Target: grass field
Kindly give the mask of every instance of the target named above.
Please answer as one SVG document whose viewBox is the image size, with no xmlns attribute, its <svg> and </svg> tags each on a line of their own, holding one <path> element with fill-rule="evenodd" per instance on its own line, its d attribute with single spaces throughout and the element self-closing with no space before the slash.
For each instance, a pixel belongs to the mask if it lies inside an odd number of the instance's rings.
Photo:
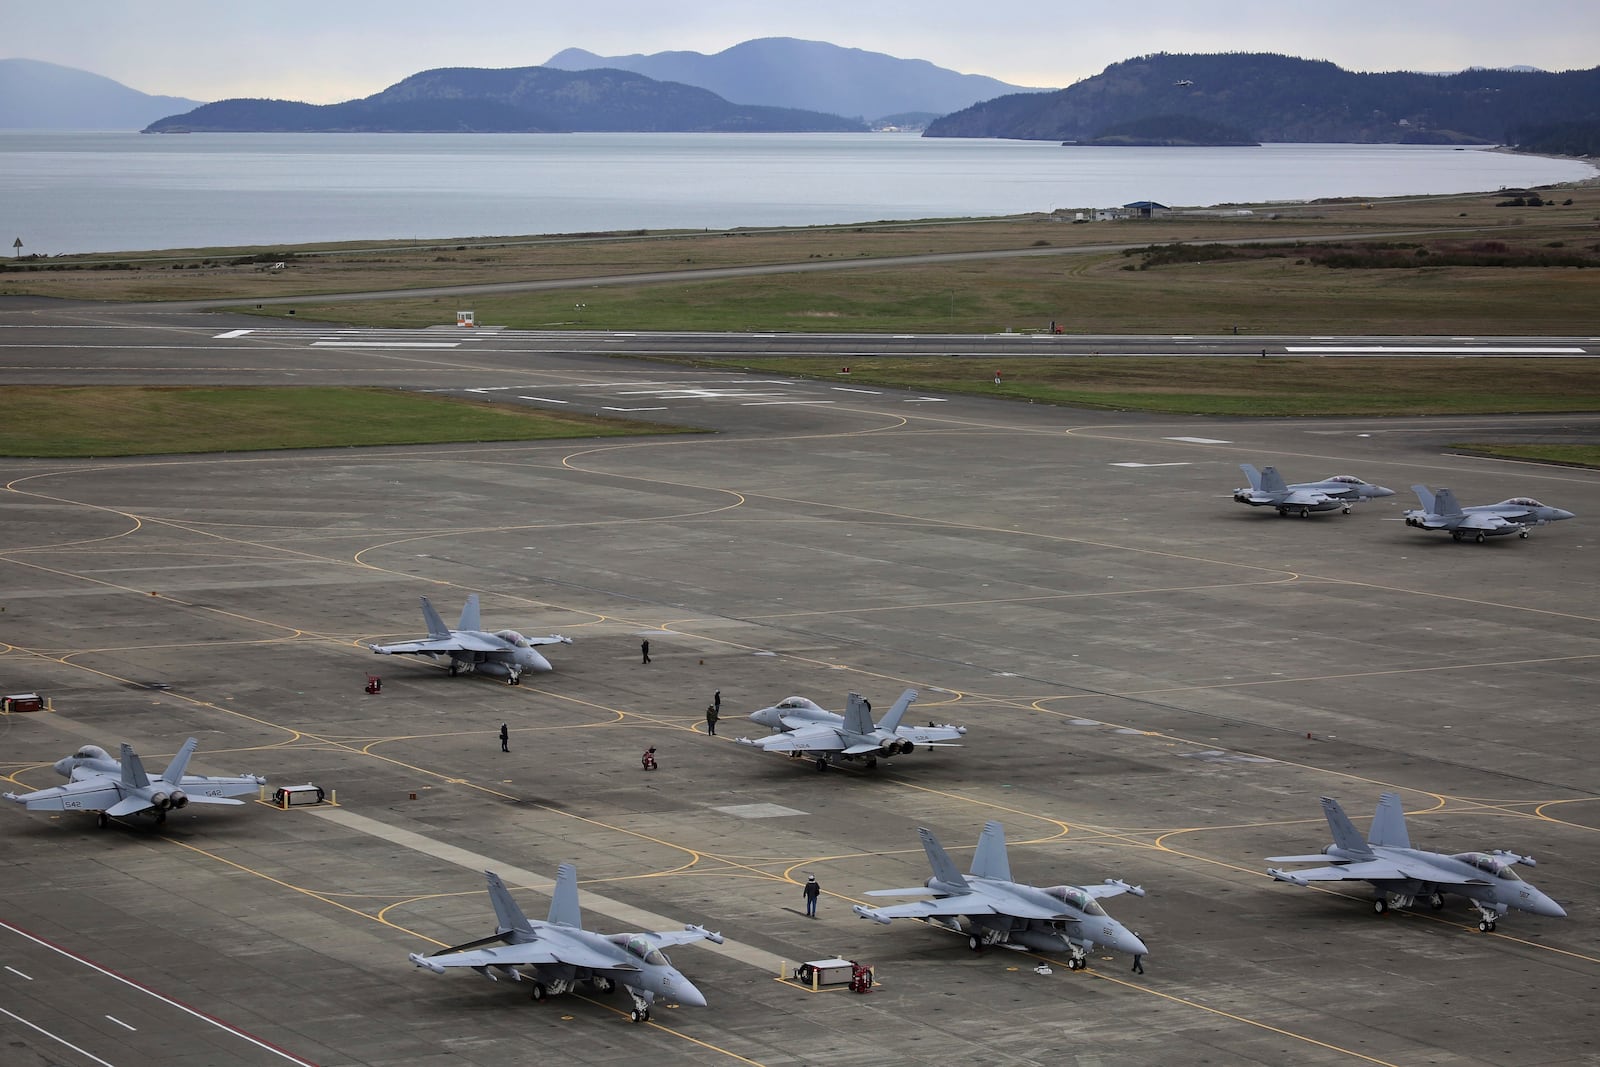
<svg viewBox="0 0 1600 1067">
<path fill-rule="evenodd" d="M 490 441 L 517 441 L 685 432 L 680 428 L 636 422 L 554 414 L 382 390 L 309 387 L 283 388 L 9 387 L 0 393 L 0 456 L 62 458 Z"/>
</svg>

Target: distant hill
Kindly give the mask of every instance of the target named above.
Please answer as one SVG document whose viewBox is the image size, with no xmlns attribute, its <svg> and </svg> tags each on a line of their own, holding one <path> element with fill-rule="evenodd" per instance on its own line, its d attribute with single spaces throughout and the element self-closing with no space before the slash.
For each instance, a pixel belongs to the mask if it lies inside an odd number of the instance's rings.
<svg viewBox="0 0 1600 1067">
<path fill-rule="evenodd" d="M 600 70 L 575 73 L 540 67 L 502 69 L 443 68 L 415 74 L 373 96 L 331 105 L 314 105 L 289 101 L 242 99 L 220 101 L 150 123 L 145 132 L 783 132 L 862 131 L 863 124 L 832 115 L 792 109 L 734 104 L 706 90 L 618 70 Z"/>
<path fill-rule="evenodd" d="M 0 129 L 63 130 L 138 130 L 164 115 L 198 106 L 200 102 L 183 98 L 145 94 L 98 74 L 26 58 L 0 59 Z"/>
<path fill-rule="evenodd" d="M 746 103 L 809 109 L 878 121 L 900 113 L 925 112 L 942 115 L 1000 95 L 1032 90 L 980 75 L 961 74 L 922 60 L 902 59 L 880 53 L 793 38 L 764 38 L 744 42 L 712 55 L 682 51 L 602 57 L 581 49 L 568 48 L 545 62 L 547 67 L 572 71 L 605 68 L 628 70 L 654 78 L 703 87 L 729 100 Z"/>
<path fill-rule="evenodd" d="M 1248 139 L 1266 142 L 1384 143 L 1515 143 L 1524 128 L 1600 118 L 1600 68 L 1560 73 L 1474 69 L 1447 76 L 1416 73 L 1353 74 L 1330 63 L 1269 54 L 1236 53 L 1199 55 L 1161 54 L 1140 57 L 1109 66 L 1102 73 L 1054 93 L 1004 96 L 937 119 L 924 135 L 1088 141 L 1116 128 L 1159 117 L 1182 117 L 1228 127 Z"/>
</svg>

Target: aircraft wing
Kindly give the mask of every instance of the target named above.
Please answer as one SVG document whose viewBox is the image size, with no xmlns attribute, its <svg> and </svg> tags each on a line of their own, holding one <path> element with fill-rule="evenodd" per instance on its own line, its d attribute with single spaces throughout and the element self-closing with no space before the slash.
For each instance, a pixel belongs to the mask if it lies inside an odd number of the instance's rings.
<svg viewBox="0 0 1600 1067">
<path fill-rule="evenodd" d="M 939 898 L 880 907 L 856 907 L 857 914 L 883 923 L 895 918 L 920 918 L 973 915 L 991 915 L 1003 913 L 994 904 L 978 894 L 964 893 Z M 903 895 L 914 892 L 926 893 L 930 891 L 924 887 L 920 889 L 873 891 L 866 895 Z"/>
<path fill-rule="evenodd" d="M 964 736 L 965 728 L 948 725 L 930 726 L 926 727 L 901 726 L 895 732 L 897 737 L 923 745 L 931 745 L 936 743 L 957 741 Z"/>
<path fill-rule="evenodd" d="M 555 644 L 573 644 L 572 639 L 559 635 L 549 635 L 541 637 L 525 637 L 524 639 L 529 646 L 537 646 Z"/>
<path fill-rule="evenodd" d="M 144 811 L 152 807 L 150 799 L 142 795 L 134 795 L 122 799 L 104 809 L 106 815 L 116 817 L 134 814 Z"/>
<path fill-rule="evenodd" d="M 86 780 L 24 794 L 6 793 L 5 798 L 24 805 L 30 810 L 55 811 L 105 811 L 118 803 L 122 793 L 109 779 L 101 778 L 93 780 Z"/>
<path fill-rule="evenodd" d="M 444 953 L 425 957 L 414 956 L 413 961 L 432 970 L 454 967 L 472 967 L 534 965 L 567 962 L 557 958 L 547 942 L 542 939 L 533 942 L 489 948 Z M 605 965 L 610 966 L 615 962 L 608 959 Z"/>
<path fill-rule="evenodd" d="M 687 944 L 703 940 L 708 940 L 720 945 L 724 939 L 720 933 L 708 931 L 703 926 L 689 925 L 681 930 L 662 932 L 650 932 L 643 935 L 659 948 Z"/>
<path fill-rule="evenodd" d="M 791 751 L 806 752 L 837 752 L 845 747 L 837 731 L 831 727 L 813 725 L 786 733 L 777 734 L 755 739 L 739 738 L 739 742 L 770 751 L 787 752 Z"/>
<path fill-rule="evenodd" d="M 505 642 L 491 641 L 456 631 L 449 638 L 426 639 L 389 645 L 369 645 L 373 652 L 381 654 L 435 654 L 465 651 L 488 652 L 506 651 L 508 646 Z"/>
<path fill-rule="evenodd" d="M 1405 879 L 1411 877 L 1406 871 L 1389 860 L 1379 859 L 1301 870 L 1281 872 L 1298 882 L 1355 880 L 1360 881 L 1384 881 Z"/>
<path fill-rule="evenodd" d="M 1334 499 L 1326 493 L 1319 490 L 1291 489 L 1284 497 L 1280 503 L 1291 505 L 1315 505 L 1329 502 Z"/>
<path fill-rule="evenodd" d="M 1135 886 L 1116 879 L 1108 879 L 1101 884 L 1079 886 L 1090 898 L 1101 899 L 1108 898 L 1130 892 L 1137 896 L 1144 896 L 1143 886 Z"/>
<path fill-rule="evenodd" d="M 199 795 L 188 795 L 186 801 L 190 804 L 215 805 L 244 805 L 246 801 L 217 796 Z"/>
<path fill-rule="evenodd" d="M 1463 530 L 1482 530 L 1486 531 L 1502 529 L 1508 526 L 1527 525 L 1526 522 L 1514 521 L 1498 514 L 1475 512 L 1468 512 L 1458 523 L 1456 528 Z"/>
</svg>

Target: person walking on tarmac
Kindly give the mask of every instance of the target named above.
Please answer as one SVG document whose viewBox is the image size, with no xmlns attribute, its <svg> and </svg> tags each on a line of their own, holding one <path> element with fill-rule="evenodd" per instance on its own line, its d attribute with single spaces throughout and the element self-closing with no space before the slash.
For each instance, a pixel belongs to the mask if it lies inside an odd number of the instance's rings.
<svg viewBox="0 0 1600 1067">
<path fill-rule="evenodd" d="M 651 663 L 650 650 L 650 643 L 648 639 L 644 639 L 641 643 L 642 664 L 647 664 Z"/>
<path fill-rule="evenodd" d="M 805 902 L 805 914 L 809 917 L 815 919 L 820 892 L 820 886 L 814 875 L 809 875 L 803 889 L 803 894 Z"/>
<path fill-rule="evenodd" d="M 508 724 L 503 723 L 500 728 L 499 735 L 502 752 L 509 752 L 509 735 Z"/>
<path fill-rule="evenodd" d="M 719 710 L 717 704 L 714 703 L 707 706 L 705 714 L 707 726 L 707 731 L 709 736 L 716 736 L 716 725 L 719 718 Z"/>
</svg>

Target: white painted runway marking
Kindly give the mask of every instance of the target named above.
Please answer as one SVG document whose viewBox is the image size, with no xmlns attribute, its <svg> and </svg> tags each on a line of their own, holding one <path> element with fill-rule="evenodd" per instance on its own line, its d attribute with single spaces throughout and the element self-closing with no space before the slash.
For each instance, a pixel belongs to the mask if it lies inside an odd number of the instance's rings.
<svg viewBox="0 0 1600 1067">
<path fill-rule="evenodd" d="M 946 398 L 924 397 L 920 397 L 916 399 L 910 399 L 903 401 L 909 403 L 927 402 L 934 403 L 939 403 L 948 402 Z"/>
<path fill-rule="evenodd" d="M 558 404 L 567 404 L 572 403 L 569 401 L 537 396 L 518 396 L 519 399 L 544 402 Z"/>
<path fill-rule="evenodd" d="M 836 391 L 840 391 L 870 395 L 880 395 L 882 391 L 858 388 L 833 386 L 832 389 Z"/>
<path fill-rule="evenodd" d="M 1296 353 L 1348 354 L 1443 354 L 1466 355 L 1543 356 L 1558 355 L 1588 355 L 1587 349 L 1579 347 L 1515 347 L 1493 346 L 1388 346 L 1384 345 L 1362 346 L 1285 346 L 1285 352 Z"/>
<path fill-rule="evenodd" d="M 656 411 L 669 410 L 667 406 L 651 407 L 619 407 L 603 406 L 601 410 L 624 412 Z"/>
<path fill-rule="evenodd" d="M 459 342 L 396 342 L 374 341 L 341 341 L 320 340 L 312 342 L 312 347 L 367 348 L 422 349 L 453 349 L 459 346 Z"/>
<path fill-rule="evenodd" d="M 110 1021 L 132 1032 L 137 1032 L 137 1028 L 107 1013 L 104 1017 Z"/>
<path fill-rule="evenodd" d="M 1231 444 L 1231 441 L 1199 437 L 1181 436 L 1163 438 L 1168 440 L 1186 443 L 1216 445 Z"/>
<path fill-rule="evenodd" d="M 114 1067 L 116 1066 L 90 1053 L 82 1048 L 0 1006 L 0 1013 L 5 1015 L 72 1050 L 92 1061 L 105 1067 Z"/>
<path fill-rule="evenodd" d="M 213 339 L 231 339 L 244 336 L 253 332 L 251 329 L 239 329 L 214 335 Z"/>
<path fill-rule="evenodd" d="M 345 827 L 460 867 L 479 875 L 479 885 L 482 889 L 481 872 L 492 869 L 509 883 L 529 888 L 553 887 L 554 880 L 551 876 L 537 873 L 360 815 L 343 808 L 318 810 L 309 807 L 304 810 Z M 581 892 L 581 906 L 585 912 L 604 915 L 623 923 L 633 930 L 669 930 L 682 928 L 681 922 L 642 910 L 585 889 Z M 778 957 L 728 939 L 720 946 L 708 941 L 695 943 L 706 949 L 775 974 Z"/>
<path fill-rule="evenodd" d="M 1115 467 L 1132 468 L 1165 467 L 1191 465 L 1190 463 L 1186 462 L 1143 463 L 1139 462 L 1118 462 L 1109 464 Z"/>
<path fill-rule="evenodd" d="M 293 1063 L 314 1067 L 310 1062 L 272 1045 L 230 1025 L 187 1006 L 150 988 L 114 972 L 68 950 L 44 940 L 0 919 L 0 929 L 7 930 L 43 948 L 51 950 L 127 987 L 152 997 L 187 1015 Z M 0 1007 L 0 1011 L 63 1043 L 67 1042 Z M 98 1063 L 111 1065 L 74 1046 L 68 1045 Z"/>
<path fill-rule="evenodd" d="M 754 401 L 742 403 L 741 406 L 781 406 L 833 404 L 834 400 L 770 400 L 768 401 Z"/>
<path fill-rule="evenodd" d="M 32 981 L 33 979 L 25 973 L 8 965 L 4 969 L 17 975 L 25 980 Z"/>
</svg>

